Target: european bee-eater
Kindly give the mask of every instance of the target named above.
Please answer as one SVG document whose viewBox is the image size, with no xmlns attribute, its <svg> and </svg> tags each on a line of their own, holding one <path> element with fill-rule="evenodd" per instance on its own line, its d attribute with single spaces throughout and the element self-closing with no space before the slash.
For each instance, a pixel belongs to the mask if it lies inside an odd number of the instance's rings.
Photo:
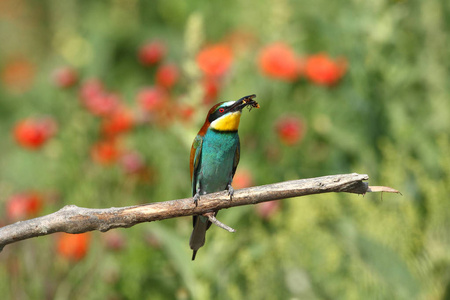
<svg viewBox="0 0 450 300">
<path fill-rule="evenodd" d="M 238 134 L 238 130 L 242 109 L 247 106 L 254 107 L 259 107 L 258 103 L 253 99 L 257 95 L 249 95 L 236 101 L 222 102 L 215 105 L 209 110 L 204 124 L 196 136 L 192 145 L 190 157 L 190 166 L 192 186 L 192 194 L 197 205 L 200 195 L 227 190 L 231 198 L 234 192 L 231 185 L 240 157 L 240 143 Z M 198 215 L 193 217 L 193 230 L 190 239 L 190 247 L 193 251 L 192 261 L 194 260 L 198 249 L 204 245 L 206 230 L 212 225 L 206 216 Z"/>
</svg>

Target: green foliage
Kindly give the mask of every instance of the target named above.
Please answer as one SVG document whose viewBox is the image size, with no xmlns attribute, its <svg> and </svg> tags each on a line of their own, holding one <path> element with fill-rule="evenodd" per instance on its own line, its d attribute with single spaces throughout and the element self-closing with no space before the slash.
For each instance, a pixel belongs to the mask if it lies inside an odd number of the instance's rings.
<svg viewBox="0 0 450 300">
<path fill-rule="evenodd" d="M 252 207 L 243 207 L 219 212 L 219 219 L 237 230 L 234 235 L 213 227 L 208 231 L 206 246 L 200 249 L 195 262 L 190 261 L 189 237 L 192 227 L 191 218 L 185 218 L 115 230 L 121 235 L 123 245 L 114 250 L 109 247 L 105 234 L 93 233 L 87 256 L 76 262 L 65 259 L 57 253 L 57 236 L 46 236 L 7 246 L 0 255 L 0 287 L 4 299 L 406 299 L 448 299 L 450 295 L 450 113 L 449 59 L 450 7 L 444 0 L 412 1 L 203 1 L 42 1 L 7 0 L 0 11 L 0 40 L 0 67 L 2 79 L 0 89 L 0 225 L 10 223 L 5 208 L 11 195 L 26 190 L 40 191 L 46 197 L 41 215 L 51 213 L 68 204 L 89 207 L 123 206 L 190 197 L 189 156 L 191 142 L 204 120 L 209 105 L 202 104 L 202 79 L 195 58 L 202 46 L 227 40 L 232 33 L 246 33 L 240 41 L 242 49 L 235 52 L 231 69 L 224 77 L 219 100 L 232 100 L 255 93 L 262 108 L 243 112 L 240 129 L 241 143 L 241 167 L 250 170 L 254 186 L 292 179 L 351 172 L 368 173 L 371 185 L 386 185 L 400 190 L 402 195 L 373 195 L 329 194 L 284 200 L 279 211 L 267 220 Z M 170 92 L 174 111 L 181 103 L 195 107 L 194 118 L 184 123 L 177 114 L 164 125 L 148 122 L 137 125 L 121 139 L 121 144 L 142 154 L 149 171 L 148 177 L 127 176 L 118 163 L 106 166 L 91 161 L 91 146 L 100 139 L 100 119 L 91 115 L 79 102 L 78 88 L 59 89 L 53 85 L 49 75 L 58 65 L 69 65 L 77 69 L 82 80 L 94 77 L 101 79 L 107 88 L 120 94 L 126 106 L 137 108 L 136 94 L 142 87 L 154 85 L 156 68 L 144 68 L 137 59 L 138 49 L 144 42 L 156 39 L 163 41 L 168 49 L 166 61 L 174 62 L 180 69 L 180 81 Z M 258 54 L 267 44 L 282 40 L 303 57 L 322 52 L 334 57 L 344 56 L 348 64 L 344 77 L 332 87 L 321 86 L 303 78 L 292 83 L 263 76 L 258 65 Z M 14 141 L 13 128 L 20 119 L 50 115 L 58 125 L 58 133 L 37 151 L 24 150 Z M 277 122 L 288 116 L 299 117 L 305 123 L 304 138 L 293 146 L 281 143 Z M 30 61 L 35 74 L 34 79 L 26 88 L 8 80 L 8 65 L 18 57 Z"/>
</svg>

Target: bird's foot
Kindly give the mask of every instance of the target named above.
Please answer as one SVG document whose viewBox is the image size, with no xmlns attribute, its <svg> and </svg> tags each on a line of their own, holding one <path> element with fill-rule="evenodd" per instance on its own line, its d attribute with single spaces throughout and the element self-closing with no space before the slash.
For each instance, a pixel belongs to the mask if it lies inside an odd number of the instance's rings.
<svg viewBox="0 0 450 300">
<path fill-rule="evenodd" d="M 200 199 L 200 190 L 199 188 L 193 198 L 193 201 L 196 207 L 198 206 L 198 202 Z"/>
<path fill-rule="evenodd" d="M 228 192 L 229 197 L 230 195 L 230 199 L 231 201 L 234 194 L 234 190 L 232 186 L 230 185 L 232 184 L 228 184 L 227 188 Z"/>
</svg>

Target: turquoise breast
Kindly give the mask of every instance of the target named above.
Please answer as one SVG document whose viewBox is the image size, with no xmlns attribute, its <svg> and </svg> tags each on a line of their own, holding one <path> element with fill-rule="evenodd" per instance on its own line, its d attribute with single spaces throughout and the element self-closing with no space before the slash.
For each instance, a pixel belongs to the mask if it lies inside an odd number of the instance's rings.
<svg viewBox="0 0 450 300">
<path fill-rule="evenodd" d="M 200 186 L 200 193 L 202 194 L 215 192 L 225 190 L 229 182 L 231 182 L 234 162 L 236 152 L 239 142 L 239 137 L 237 132 L 220 132 L 208 129 L 203 139 L 201 159 L 200 167 L 198 175 L 198 179 Z"/>
</svg>

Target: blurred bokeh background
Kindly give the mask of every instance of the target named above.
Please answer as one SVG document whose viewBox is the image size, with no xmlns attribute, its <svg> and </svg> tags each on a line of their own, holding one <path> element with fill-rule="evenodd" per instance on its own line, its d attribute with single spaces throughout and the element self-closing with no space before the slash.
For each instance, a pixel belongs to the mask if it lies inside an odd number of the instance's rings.
<svg viewBox="0 0 450 300">
<path fill-rule="evenodd" d="M 234 235 L 213 227 L 208 231 L 207 242 L 192 263 L 188 242 L 192 226 L 190 217 L 137 225 L 131 228 L 77 235 L 55 234 L 8 245 L 0 254 L 0 289 L 5 299 L 450 299 L 450 58 L 450 4 L 446 0 L 306 1 L 271 0 L 257 1 L 172 1 L 0 0 L 0 226 L 56 211 L 68 203 L 86 207 L 116 207 L 190 197 L 189 154 L 191 143 L 212 104 L 255 93 L 262 108 L 243 112 L 240 129 L 241 143 L 241 162 L 233 184 L 237 188 L 301 178 L 353 172 L 369 174 L 371 185 L 386 185 L 400 190 L 402 195 L 380 195 L 324 194 L 220 211 L 220 220 L 238 230 Z"/>
</svg>

